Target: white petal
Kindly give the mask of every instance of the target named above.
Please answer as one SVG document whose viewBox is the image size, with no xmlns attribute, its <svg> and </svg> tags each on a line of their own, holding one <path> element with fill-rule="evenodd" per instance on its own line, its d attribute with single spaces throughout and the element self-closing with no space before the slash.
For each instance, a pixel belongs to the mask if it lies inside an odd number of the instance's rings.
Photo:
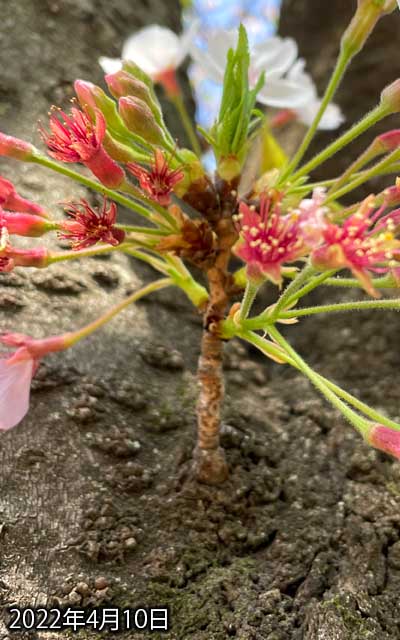
<svg viewBox="0 0 400 640">
<path fill-rule="evenodd" d="M 110 58 L 102 56 L 98 61 L 103 70 L 107 74 L 111 74 L 116 72 L 120 70 L 122 66 L 122 60 L 117 58 Z"/>
<path fill-rule="evenodd" d="M 339 127 L 345 120 L 344 114 L 336 103 L 331 103 L 327 108 L 318 126 L 318 129 L 325 130 L 333 130 Z M 320 106 L 321 102 L 320 100 L 315 100 L 296 110 L 299 120 L 308 126 L 310 126 Z"/>
<path fill-rule="evenodd" d="M 150 25 L 129 37 L 124 43 L 122 51 L 122 60 L 131 60 L 140 67 L 143 71 L 151 76 L 156 75 L 165 70 L 171 68 L 176 68 L 176 62 L 179 58 L 180 42 L 178 35 L 169 29 L 158 25 Z"/>
<path fill-rule="evenodd" d="M 26 414 L 29 408 L 30 386 L 32 378 L 34 366 L 33 360 L 29 359 L 12 364 L 8 364 L 6 360 L 0 360 L 0 430 L 7 430 L 12 428 L 18 424 Z"/>
<path fill-rule="evenodd" d="M 225 64 L 223 65 L 218 63 L 208 52 L 201 49 L 197 47 L 193 47 L 190 52 L 192 57 L 195 62 L 201 69 L 211 79 L 219 83 L 223 80 Z"/>
<path fill-rule="evenodd" d="M 207 48 L 209 53 L 217 65 L 225 69 L 228 52 L 230 48 L 235 49 L 237 45 L 237 31 L 228 31 L 220 30 L 212 32 L 207 38 L 208 46 Z"/>
<path fill-rule="evenodd" d="M 267 78 L 264 86 L 259 93 L 257 99 L 260 103 L 277 108 L 283 108 L 296 109 L 305 105 L 314 97 L 312 88 L 309 86 L 302 86 L 301 84 L 282 78 L 279 79 Z"/>
<path fill-rule="evenodd" d="M 282 75 L 287 72 L 296 60 L 298 50 L 296 42 L 290 38 L 280 39 L 282 38 L 273 38 L 279 42 L 273 43 L 273 47 L 269 44 L 271 39 L 267 39 L 263 45 L 259 45 L 254 48 L 252 55 L 252 66 L 259 71 L 272 72 Z"/>
</svg>

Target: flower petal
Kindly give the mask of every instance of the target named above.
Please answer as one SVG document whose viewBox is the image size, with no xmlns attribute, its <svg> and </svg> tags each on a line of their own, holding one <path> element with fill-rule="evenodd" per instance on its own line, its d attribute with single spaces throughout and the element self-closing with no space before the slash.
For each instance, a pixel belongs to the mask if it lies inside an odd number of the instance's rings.
<svg viewBox="0 0 400 640">
<path fill-rule="evenodd" d="M 334 103 L 332 103 L 327 107 L 317 129 L 326 130 L 333 130 L 338 128 L 345 121 L 345 117 L 339 106 Z M 314 100 L 300 108 L 296 109 L 296 112 L 300 121 L 309 127 L 313 121 L 321 103 L 321 100 Z"/>
<path fill-rule="evenodd" d="M 263 104 L 278 108 L 286 108 L 295 109 L 305 105 L 313 98 L 313 87 L 282 78 L 278 79 L 274 78 L 267 78 L 263 87 L 258 94 L 258 101 Z"/>
<path fill-rule="evenodd" d="M 114 73 L 118 71 L 122 68 L 122 63 L 121 59 L 117 58 L 112 58 L 101 56 L 98 61 L 103 70 L 106 74 L 110 74 Z"/>
<path fill-rule="evenodd" d="M 278 37 L 268 39 L 261 45 L 255 46 L 252 55 L 252 67 L 259 72 L 265 71 L 267 73 L 272 71 L 278 75 L 282 75 L 288 71 L 296 60 L 298 50 L 296 42 L 291 38 L 282 39 Z"/>
<path fill-rule="evenodd" d="M 30 386 L 34 370 L 34 363 L 33 358 L 12 364 L 10 364 L 4 359 L 0 361 L 0 430 L 7 430 L 12 428 L 18 424 L 26 414 L 29 408 Z"/>
<path fill-rule="evenodd" d="M 123 45 L 122 54 L 122 60 L 132 60 L 136 64 L 146 73 L 153 76 L 171 67 L 176 68 L 181 46 L 180 37 L 170 29 L 154 24 L 139 31 L 128 38 Z"/>
</svg>

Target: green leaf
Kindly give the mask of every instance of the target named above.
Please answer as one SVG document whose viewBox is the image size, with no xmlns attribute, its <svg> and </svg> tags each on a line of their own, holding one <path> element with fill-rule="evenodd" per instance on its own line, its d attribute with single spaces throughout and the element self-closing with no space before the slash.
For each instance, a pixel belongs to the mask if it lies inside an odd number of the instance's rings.
<svg viewBox="0 0 400 640">
<path fill-rule="evenodd" d="M 213 148 L 218 164 L 223 163 L 228 157 L 237 161 L 235 165 L 240 173 L 248 148 L 250 138 L 261 120 L 260 112 L 254 111 L 257 95 L 264 82 L 264 75 L 260 76 L 255 87 L 250 90 L 248 77 L 249 73 L 250 57 L 248 39 L 244 26 L 240 24 L 236 49 L 229 49 L 227 56 L 227 62 L 224 77 L 222 98 L 218 117 L 208 134 L 202 132 Z M 231 172 L 228 178 L 232 179 Z"/>
</svg>

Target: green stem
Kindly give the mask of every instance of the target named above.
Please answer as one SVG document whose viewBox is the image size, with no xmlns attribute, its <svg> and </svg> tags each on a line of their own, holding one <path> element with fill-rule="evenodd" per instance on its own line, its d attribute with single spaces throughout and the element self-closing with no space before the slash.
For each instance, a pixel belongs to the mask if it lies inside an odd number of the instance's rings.
<svg viewBox="0 0 400 640">
<path fill-rule="evenodd" d="M 48 260 L 49 264 L 57 263 L 63 261 L 83 258 L 106 254 L 115 251 L 121 251 L 125 252 L 127 248 L 132 248 L 132 244 L 127 242 L 116 246 L 108 245 L 96 245 L 96 246 L 78 251 L 74 251 L 54 252 L 50 253 Z"/>
<path fill-rule="evenodd" d="M 68 177 L 73 180 L 105 196 L 127 208 L 134 211 L 143 217 L 151 221 L 154 221 L 151 211 L 131 199 L 124 196 L 114 190 L 110 189 L 99 183 L 84 176 L 77 172 L 57 163 L 42 155 L 34 155 L 31 161 Z M 162 210 L 162 215 L 172 224 L 176 227 L 176 222 L 167 211 Z"/>
<path fill-rule="evenodd" d="M 327 278 L 323 284 L 328 286 L 343 287 L 347 287 L 363 289 L 362 285 L 357 279 L 351 278 L 342 278 L 338 277 L 336 278 Z M 379 278 L 372 279 L 372 284 L 375 289 L 380 289 L 393 288 L 397 286 L 392 275 L 389 274 Z"/>
<path fill-rule="evenodd" d="M 326 378 L 315 372 L 316 374 L 326 386 L 330 388 L 334 393 L 353 406 L 358 410 L 373 420 L 400 431 L 400 425 L 381 414 L 343 389 Z"/>
<path fill-rule="evenodd" d="M 270 315 L 270 318 L 277 317 L 281 309 L 287 307 L 290 300 L 297 295 L 297 291 L 301 288 L 304 282 L 311 278 L 315 271 L 314 267 L 308 264 L 306 264 L 296 277 L 290 283 L 286 288 L 274 307 L 273 311 Z"/>
<path fill-rule="evenodd" d="M 337 62 L 322 100 L 321 105 L 297 152 L 284 172 L 279 182 L 282 183 L 293 173 L 301 161 L 309 146 L 317 130 L 319 124 L 326 109 L 333 97 L 343 77 L 351 58 L 348 52 L 341 50 L 338 57 Z"/>
<path fill-rule="evenodd" d="M 285 362 L 297 368 L 291 358 L 276 344 L 255 333 L 248 331 L 240 331 L 234 335 L 236 335 L 254 346 L 266 356 L 277 362 Z"/>
<path fill-rule="evenodd" d="M 286 352 L 291 358 L 303 374 L 307 376 L 314 385 L 334 407 L 338 409 L 359 432 L 364 434 L 367 426 L 366 421 L 351 409 L 326 385 L 324 381 L 299 355 L 283 337 L 275 327 L 270 327 L 269 332 L 271 336 Z"/>
<path fill-rule="evenodd" d="M 340 387 L 323 376 L 313 371 L 314 376 L 320 379 L 320 382 L 331 390 L 335 394 L 364 414 L 373 420 L 396 430 L 400 430 L 400 425 L 386 417 L 356 398 L 351 394 Z M 244 332 L 239 336 L 252 344 L 262 352 L 269 357 L 278 356 L 284 357 L 282 353 L 276 346 L 275 351 L 271 342 L 267 341 L 260 336 L 251 332 Z M 302 371 L 297 362 L 285 352 L 286 362 L 298 370 Z"/>
<path fill-rule="evenodd" d="M 124 300 L 112 308 L 99 318 L 78 331 L 67 334 L 69 346 L 73 345 L 81 339 L 86 337 L 111 320 L 116 315 L 128 306 L 147 295 L 158 290 L 172 285 L 173 283 L 170 278 L 164 278 L 145 286 L 129 296 Z"/>
<path fill-rule="evenodd" d="M 288 302 L 288 306 L 297 303 L 298 300 L 306 295 L 316 288 L 324 282 L 336 272 L 336 270 L 330 270 L 320 274 L 312 279 L 309 283 L 296 292 L 293 296 L 289 298 Z"/>
<path fill-rule="evenodd" d="M 127 248 L 123 251 L 127 254 L 148 264 L 161 273 L 168 275 L 168 266 L 164 261 L 146 253 L 136 248 L 134 249 Z"/>
<path fill-rule="evenodd" d="M 400 310 L 400 299 L 388 299 L 384 300 L 376 300 L 358 301 L 346 302 L 328 305 L 323 305 L 312 307 L 298 309 L 280 313 L 279 319 L 287 319 L 294 318 L 322 313 L 333 313 L 347 311 L 358 311 L 372 309 L 379 309 Z"/>
<path fill-rule="evenodd" d="M 114 225 L 115 227 L 123 230 L 129 233 L 135 233 L 154 236 L 166 236 L 170 235 L 171 231 L 161 229 L 157 229 L 146 227 L 127 225 L 118 223 Z"/>
<path fill-rule="evenodd" d="M 302 167 L 302 168 L 293 175 L 291 179 L 293 182 L 303 176 L 308 174 L 314 169 L 326 160 L 334 155 L 340 150 L 351 142 L 390 113 L 390 109 L 381 104 L 380 104 L 368 114 L 358 123 L 352 127 L 340 137 L 334 141 Z"/>
<path fill-rule="evenodd" d="M 382 175 L 382 172 L 388 168 L 394 160 L 398 160 L 400 157 L 400 150 L 398 148 L 368 170 L 361 172 L 361 174 L 348 184 L 339 189 L 332 191 L 329 196 L 325 199 L 324 204 L 326 204 L 341 197 L 347 193 L 350 192 L 373 177 Z"/>
<path fill-rule="evenodd" d="M 355 174 L 360 169 L 373 159 L 378 155 L 373 142 L 372 144 L 334 181 L 331 187 L 327 193 L 327 197 L 331 195 L 347 182 L 349 178 Z"/>
<path fill-rule="evenodd" d="M 180 117 L 182 124 L 189 139 L 191 144 L 192 148 L 198 157 L 201 157 L 202 152 L 200 144 L 195 130 L 193 126 L 192 121 L 189 115 L 184 102 L 183 97 L 181 92 L 170 96 L 169 97 L 170 100 L 175 107 Z"/>
<path fill-rule="evenodd" d="M 262 283 L 254 283 L 248 280 L 240 308 L 240 321 L 246 320 L 256 296 L 259 289 Z"/>
</svg>

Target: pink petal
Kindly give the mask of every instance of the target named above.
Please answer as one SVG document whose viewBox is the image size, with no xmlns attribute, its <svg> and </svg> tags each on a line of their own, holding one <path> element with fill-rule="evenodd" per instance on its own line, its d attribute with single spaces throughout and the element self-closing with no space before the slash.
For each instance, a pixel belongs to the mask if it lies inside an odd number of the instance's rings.
<svg viewBox="0 0 400 640">
<path fill-rule="evenodd" d="M 34 370 L 34 363 L 33 358 L 12 364 L 10 364 L 4 359 L 0 361 L 0 430 L 7 430 L 12 428 L 18 424 L 26 414 L 29 408 L 30 386 Z"/>
</svg>

